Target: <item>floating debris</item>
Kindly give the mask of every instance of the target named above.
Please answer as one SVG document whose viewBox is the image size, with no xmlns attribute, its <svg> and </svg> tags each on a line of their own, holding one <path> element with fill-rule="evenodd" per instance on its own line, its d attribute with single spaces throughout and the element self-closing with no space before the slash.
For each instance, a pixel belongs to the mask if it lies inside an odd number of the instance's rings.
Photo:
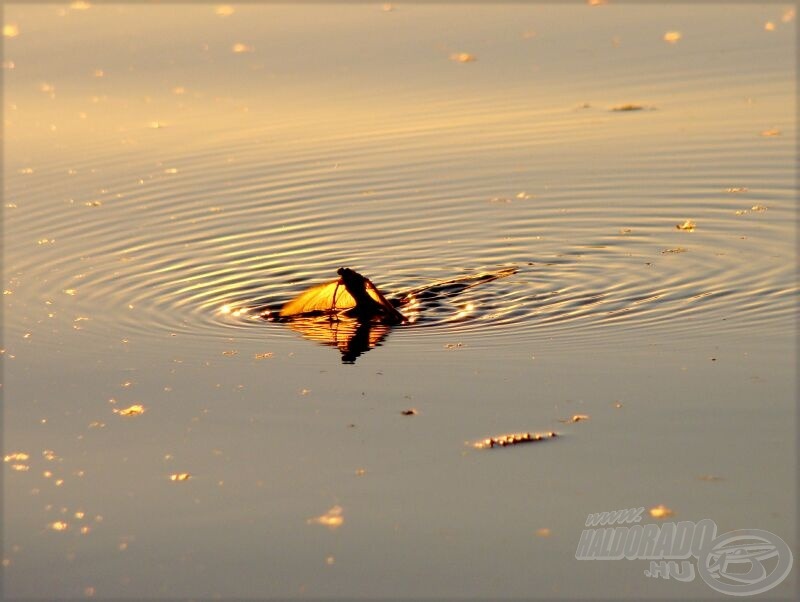
<svg viewBox="0 0 800 602">
<path fill-rule="evenodd" d="M 222 352 L 222 356 L 226 356 L 230 357 L 238 355 L 239 352 L 236 350 L 226 350 Z"/>
<path fill-rule="evenodd" d="M 629 228 L 623 228 L 618 232 L 622 235 L 626 235 L 631 233 L 633 229 Z"/>
<path fill-rule="evenodd" d="M 385 12 L 393 12 L 394 8 L 392 4 L 388 3 L 384 3 L 382 6 L 382 11 Z"/>
<path fill-rule="evenodd" d="M 254 359 L 259 360 L 272 358 L 274 354 L 273 352 L 267 352 L 263 353 L 257 353 L 254 355 Z"/>
<path fill-rule="evenodd" d="M 135 404 L 123 409 L 114 409 L 113 412 L 121 416 L 125 417 L 129 417 L 138 416 L 144 413 L 146 410 L 143 405 L 139 404 Z"/>
<path fill-rule="evenodd" d="M 774 137 L 781 136 L 781 132 L 780 130 L 775 128 L 773 128 L 762 131 L 760 135 L 763 137 Z"/>
<path fill-rule="evenodd" d="M 586 3 L 590 6 L 600 6 L 608 4 L 608 0 L 586 0 Z"/>
<path fill-rule="evenodd" d="M 335 505 L 324 514 L 320 516 L 308 519 L 307 524 L 318 524 L 327 527 L 332 530 L 336 529 L 342 525 L 344 521 L 343 515 L 343 509 L 340 505 Z"/>
<path fill-rule="evenodd" d="M 170 475 L 170 477 L 169 477 L 171 481 L 180 482 L 186 481 L 190 479 L 191 477 L 190 473 L 175 473 Z"/>
<path fill-rule="evenodd" d="M 472 446 L 479 449 L 498 447 L 504 447 L 517 444 L 541 442 L 555 438 L 559 435 L 555 432 L 552 431 L 543 433 L 520 433 L 506 434 L 488 438 L 472 443 Z"/>
<path fill-rule="evenodd" d="M 617 401 L 616 400 L 613 404 L 613 406 L 615 409 L 619 409 L 623 407 L 623 405 L 621 402 Z"/>
<path fill-rule="evenodd" d="M 25 472 L 29 471 L 30 467 L 28 465 L 24 464 L 13 464 L 9 467 L 13 470 L 19 472 Z"/>
<path fill-rule="evenodd" d="M 477 57 L 472 54 L 464 52 L 457 53 L 452 53 L 449 58 L 452 61 L 460 63 L 468 63 L 477 61 Z"/>
<path fill-rule="evenodd" d="M 492 197 L 490 200 L 491 203 L 497 203 L 508 204 L 512 202 L 510 198 L 504 197 Z"/>
<path fill-rule="evenodd" d="M 770 32 L 775 31 L 777 27 L 775 23 L 771 21 L 767 21 L 764 25 L 764 30 Z"/>
<path fill-rule="evenodd" d="M 155 129 L 162 129 L 168 126 L 163 122 L 157 121 L 153 121 L 148 124 L 148 128 Z"/>
<path fill-rule="evenodd" d="M 677 248 L 672 248 L 663 250 L 661 254 L 676 254 L 683 253 L 687 251 L 687 249 L 683 247 L 675 247 Z"/>
<path fill-rule="evenodd" d="M 358 468 L 360 469 L 356 469 L 355 474 L 357 476 L 363 476 L 366 474 L 366 470 L 362 468 Z"/>
<path fill-rule="evenodd" d="M 87 10 L 91 8 L 91 4 L 83 0 L 78 0 L 73 2 L 68 6 L 72 10 L 83 11 Z"/>
<path fill-rule="evenodd" d="M 667 31 L 663 36 L 663 40 L 668 43 L 673 44 L 677 43 L 682 37 L 681 32 L 677 31 Z"/>
<path fill-rule="evenodd" d="M 29 460 L 29 454 L 22 452 L 13 452 L 4 456 L 4 462 L 8 463 L 11 462 L 23 462 Z"/>
<path fill-rule="evenodd" d="M 544 538 L 546 538 L 550 537 L 552 533 L 551 529 L 547 528 L 540 528 L 535 531 L 536 536 Z"/>
<path fill-rule="evenodd" d="M 649 514 L 654 518 L 659 519 L 663 519 L 674 515 L 674 512 L 670 509 L 662 504 L 658 505 L 649 509 Z"/>
<path fill-rule="evenodd" d="M 331 555 L 332 556 L 327 556 L 325 560 L 326 564 L 326 565 L 330 566 L 334 564 L 335 564 L 335 557 Z"/>
<path fill-rule="evenodd" d="M 418 415 L 418 411 L 413 408 L 412 408 L 401 411 L 401 415 L 407 416 L 411 416 Z"/>
<path fill-rule="evenodd" d="M 686 219 L 682 224 L 676 224 L 676 228 L 683 231 L 693 232 L 697 226 L 694 221 Z"/>
<path fill-rule="evenodd" d="M 515 198 L 523 200 L 527 200 L 535 196 L 524 191 L 522 191 L 515 195 Z"/>
<path fill-rule="evenodd" d="M 88 201 L 84 203 L 85 206 L 90 207 L 97 207 L 102 206 L 102 202 L 98 200 L 94 200 L 92 201 Z"/>
<path fill-rule="evenodd" d="M 48 528 L 54 531 L 61 532 L 66 531 L 69 526 L 67 522 L 61 521 L 54 521 L 48 525 Z"/>
<path fill-rule="evenodd" d="M 629 103 L 629 104 L 618 105 L 611 108 L 610 111 L 615 112 L 625 112 L 645 110 L 643 105 L 633 104 Z"/>
<path fill-rule="evenodd" d="M 722 477 L 715 475 L 709 474 L 705 474 L 703 475 L 699 475 L 697 479 L 708 482 L 716 482 L 724 480 Z"/>
<path fill-rule="evenodd" d="M 232 15 L 236 12 L 233 6 L 227 5 L 219 5 L 214 8 L 215 15 L 222 17 L 227 17 Z"/>
<path fill-rule="evenodd" d="M 234 43 L 231 49 L 233 53 L 241 54 L 244 53 L 251 53 L 254 51 L 254 47 L 243 43 Z"/>
<path fill-rule="evenodd" d="M 796 12 L 794 8 L 788 8 L 782 15 L 780 20 L 784 23 L 788 23 L 792 21 L 795 17 Z"/>
<path fill-rule="evenodd" d="M 9 38 L 13 38 L 18 36 L 20 32 L 18 25 L 13 23 L 3 25 L 3 36 Z"/>
<path fill-rule="evenodd" d="M 444 345 L 444 349 L 451 350 L 460 349 L 466 346 L 464 344 L 459 342 L 460 343 L 449 343 Z"/>
<path fill-rule="evenodd" d="M 733 187 L 725 189 L 725 192 L 730 193 L 743 193 L 748 192 L 749 189 L 746 187 Z"/>
<path fill-rule="evenodd" d="M 576 423 L 581 421 L 585 421 L 590 419 L 590 415 L 581 414 L 577 414 L 567 419 L 562 419 L 558 422 L 565 423 Z"/>
<path fill-rule="evenodd" d="M 735 215 L 743 215 L 749 213 L 750 211 L 755 212 L 764 212 L 768 210 L 768 207 L 762 205 L 754 205 L 749 209 L 741 209 L 735 211 Z"/>
</svg>

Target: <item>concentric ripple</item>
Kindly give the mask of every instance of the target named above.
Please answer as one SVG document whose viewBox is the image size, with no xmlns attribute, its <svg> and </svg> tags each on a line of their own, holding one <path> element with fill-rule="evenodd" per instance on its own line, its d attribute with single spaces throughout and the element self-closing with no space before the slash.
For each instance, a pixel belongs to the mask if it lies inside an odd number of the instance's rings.
<svg viewBox="0 0 800 602">
<path fill-rule="evenodd" d="M 191 121 L 165 129 L 128 132 L 149 152 L 130 150 L 105 159 L 100 147 L 89 147 L 80 162 L 16 163 L 7 177 L 6 300 L 12 307 L 26 298 L 25 319 L 8 326 L 12 337 L 26 331 L 56 305 L 93 320 L 132 332 L 163 332 L 247 338 L 294 336 L 286 326 L 266 323 L 253 308 L 278 307 L 310 285 L 335 278 L 335 269 L 345 265 L 366 274 L 388 295 L 487 270 L 514 266 L 516 274 L 423 305 L 416 323 L 401 328 L 408 341 L 443 333 L 495 346 L 544 338 L 569 344 L 582 339 L 600 345 L 608 336 L 684 337 L 749 327 L 778 330 L 790 320 L 798 289 L 792 283 L 791 132 L 775 140 L 754 135 L 752 124 L 731 122 L 729 114 L 707 125 L 707 136 L 687 137 L 673 130 L 682 108 L 632 115 L 555 105 L 535 110 L 503 98 L 501 112 L 471 103 L 452 102 L 440 112 L 395 114 L 392 126 L 333 127 L 323 117 L 316 123 L 250 123 L 246 129 L 222 129 L 204 145 L 183 140 Z M 625 151 L 624 164 L 608 153 L 627 148 L 626 137 L 641 147 Z M 676 228 L 688 218 L 697 224 L 693 232 Z"/>
</svg>

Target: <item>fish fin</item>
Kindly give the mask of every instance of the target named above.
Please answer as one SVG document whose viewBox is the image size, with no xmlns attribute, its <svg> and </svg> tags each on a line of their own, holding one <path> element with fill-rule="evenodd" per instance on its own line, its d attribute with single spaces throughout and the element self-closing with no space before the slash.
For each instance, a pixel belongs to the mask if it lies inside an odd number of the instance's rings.
<svg viewBox="0 0 800 602">
<path fill-rule="evenodd" d="M 335 312 L 355 307 L 356 303 L 354 298 L 340 286 L 339 279 L 311 287 L 283 306 L 280 312 L 279 317 L 290 317 L 315 312 Z"/>
<path fill-rule="evenodd" d="M 366 289 L 369 295 L 381 305 L 385 309 L 387 313 L 395 319 L 400 322 L 406 321 L 405 316 L 397 310 L 393 304 L 387 300 L 377 288 L 370 280 L 365 278 L 367 285 Z"/>
</svg>

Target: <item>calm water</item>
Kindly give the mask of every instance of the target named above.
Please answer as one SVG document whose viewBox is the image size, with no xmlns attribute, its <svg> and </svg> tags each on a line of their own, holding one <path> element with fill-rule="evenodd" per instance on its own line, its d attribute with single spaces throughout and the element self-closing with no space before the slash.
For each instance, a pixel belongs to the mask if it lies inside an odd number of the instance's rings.
<svg viewBox="0 0 800 602">
<path fill-rule="evenodd" d="M 4 69 L 3 326 L 4 455 L 28 454 L 4 463 L 3 584 L 7 598 L 297 597 L 723 598 L 698 579 L 688 584 L 644 577 L 645 561 L 587 562 L 573 558 L 588 513 L 664 503 L 678 520 L 715 519 L 721 531 L 755 527 L 775 532 L 795 550 L 796 182 L 795 21 L 788 5 L 451 5 L 309 5 L 29 6 L 5 5 Z M 423 305 L 414 324 L 373 329 L 356 363 L 342 362 L 350 331 L 266 322 L 254 308 L 279 306 L 312 285 L 335 278 L 338 266 L 357 268 L 388 294 L 486 271 L 515 268 L 511 275 Z M 553 430 L 564 436 L 542 444 L 476 451 L 467 443 L 506 432 Z M 796 571 L 771 593 L 789 598 L 797 586 Z"/>
</svg>

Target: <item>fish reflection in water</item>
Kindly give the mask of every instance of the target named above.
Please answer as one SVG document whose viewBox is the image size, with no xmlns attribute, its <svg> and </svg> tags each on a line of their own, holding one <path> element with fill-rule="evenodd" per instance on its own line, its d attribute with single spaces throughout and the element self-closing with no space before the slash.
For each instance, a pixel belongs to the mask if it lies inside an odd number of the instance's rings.
<svg viewBox="0 0 800 602">
<path fill-rule="evenodd" d="M 338 319 L 333 319 L 329 317 L 312 316 L 299 318 L 288 321 L 289 327 L 308 339 L 322 344 L 338 348 L 342 355 L 342 363 L 354 363 L 359 356 L 382 343 L 391 330 L 392 325 L 366 320 L 350 318 Z"/>
<path fill-rule="evenodd" d="M 272 321 L 283 322 L 309 340 L 338 348 L 344 363 L 354 363 L 360 355 L 381 344 L 387 337 L 393 327 L 412 325 L 417 321 L 417 314 L 428 306 L 436 303 L 436 299 L 454 296 L 474 286 L 511 275 L 517 272 L 515 266 L 498 270 L 468 275 L 452 279 L 438 281 L 396 293 L 388 298 L 366 277 L 349 268 L 341 268 L 337 271 L 339 278 L 335 280 L 313 286 L 282 306 L 279 312 L 275 313 L 266 308 L 262 308 L 262 317 Z M 414 313 L 403 314 L 399 308 L 412 308 Z"/>
</svg>

